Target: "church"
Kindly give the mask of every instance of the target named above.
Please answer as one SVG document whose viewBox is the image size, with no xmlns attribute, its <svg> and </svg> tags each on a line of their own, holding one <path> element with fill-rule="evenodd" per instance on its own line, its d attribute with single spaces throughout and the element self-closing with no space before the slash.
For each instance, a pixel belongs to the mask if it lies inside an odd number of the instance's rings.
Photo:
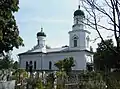
<svg viewBox="0 0 120 89">
<path fill-rule="evenodd" d="M 85 13 L 80 9 L 80 5 L 77 10 L 74 13 L 74 19 L 73 23 L 72 30 L 68 32 L 69 36 L 69 46 L 65 46 L 57 48 L 47 48 L 46 43 L 46 39 L 47 35 L 44 32 L 42 27 L 41 30 L 41 31 L 37 33 L 37 45 L 30 50 L 29 50 L 26 52 L 18 54 L 19 58 L 20 68 L 26 69 L 26 68 L 29 64 L 33 66 L 33 70 L 42 70 L 46 71 L 53 70 L 57 70 L 57 69 L 54 65 L 57 61 L 62 60 L 65 58 L 72 57 L 74 58 L 75 67 L 74 65 L 73 70 L 86 70 L 88 65 L 91 65 L 89 64 L 93 63 L 93 54 L 90 50 L 90 33 L 86 28 L 83 22 L 85 21 Z"/>
</svg>

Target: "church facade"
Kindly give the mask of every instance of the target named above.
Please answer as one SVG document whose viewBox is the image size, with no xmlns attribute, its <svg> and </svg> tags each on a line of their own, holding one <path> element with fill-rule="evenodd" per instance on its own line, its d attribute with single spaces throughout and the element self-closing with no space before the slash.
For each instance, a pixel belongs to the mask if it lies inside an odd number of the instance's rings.
<svg viewBox="0 0 120 89">
<path fill-rule="evenodd" d="M 65 46 L 58 48 L 46 48 L 46 34 L 44 33 L 42 28 L 41 27 L 41 31 L 37 33 L 37 40 L 38 42 L 36 46 L 32 49 L 26 52 L 18 54 L 19 58 L 20 68 L 26 68 L 29 64 L 32 65 L 34 70 L 57 70 L 57 69 L 54 65 L 57 61 L 62 60 L 65 58 L 72 57 L 73 57 L 75 62 L 75 67 L 74 65 L 73 70 L 85 70 L 87 69 L 87 65 L 92 63 L 93 61 L 93 54 L 90 50 L 90 44 L 89 46 L 90 40 L 90 36 L 89 38 L 90 32 L 85 29 L 85 27 L 84 23 L 83 23 L 85 19 L 85 15 L 83 11 L 79 9 L 81 8 L 79 7 L 74 13 L 74 23 L 72 27 L 72 30 L 68 32 L 69 34 L 69 46 Z"/>
</svg>

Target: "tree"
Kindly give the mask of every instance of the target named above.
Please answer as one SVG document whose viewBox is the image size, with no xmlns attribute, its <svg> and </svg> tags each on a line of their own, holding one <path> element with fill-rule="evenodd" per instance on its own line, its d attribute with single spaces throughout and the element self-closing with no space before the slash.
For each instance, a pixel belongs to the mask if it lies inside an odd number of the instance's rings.
<svg viewBox="0 0 120 89">
<path fill-rule="evenodd" d="M 105 44 L 101 41 L 101 43 L 98 43 L 98 48 L 96 50 L 94 57 L 94 63 L 96 70 L 104 71 L 109 70 L 114 67 L 115 63 L 115 58 L 114 60 L 115 56 L 115 55 L 109 48 L 108 49 L 106 45 L 104 44 L 110 45 L 108 46 L 111 47 L 113 49 L 115 49 L 115 47 L 113 43 L 112 39 L 107 39 L 109 40 L 105 40 Z"/>
<path fill-rule="evenodd" d="M 18 3 L 19 5 L 19 0 L 0 0 L 0 54 L 4 55 L 5 52 L 9 52 L 9 50 L 13 50 L 14 46 L 15 48 L 19 48 L 19 46 L 23 46 L 23 41 L 21 37 L 19 35 L 18 27 L 16 23 L 15 16 L 14 18 L 14 13 L 18 11 L 19 8 Z"/>
<path fill-rule="evenodd" d="M 10 58 L 7 54 L 4 58 L 5 59 L 1 59 L 0 62 L 0 69 L 8 69 L 13 67 L 13 60 L 11 59 Z"/>
<path fill-rule="evenodd" d="M 106 85 L 107 85 L 103 78 L 102 74 L 95 72 L 87 72 L 83 73 L 80 73 L 79 76 L 79 89 L 107 89 Z"/>
<path fill-rule="evenodd" d="M 13 64 L 13 69 L 18 69 L 19 65 L 19 64 L 16 60 Z"/>
<path fill-rule="evenodd" d="M 73 69 L 71 68 L 75 66 L 73 57 L 68 57 L 70 58 L 65 58 L 64 60 L 60 60 L 54 64 L 59 70 L 63 70 L 64 71 L 68 74 L 68 72 L 69 72 Z"/>
<path fill-rule="evenodd" d="M 86 11 L 88 15 L 88 17 L 84 19 L 88 20 L 86 21 L 88 22 L 83 22 L 83 23 L 96 30 L 98 34 L 101 39 L 101 40 L 107 47 L 109 49 L 114 53 L 115 53 L 116 56 L 115 56 L 117 60 L 116 61 L 116 62 L 119 66 L 120 62 L 120 58 L 119 60 L 120 56 L 120 10 L 119 5 L 120 7 L 120 1 L 118 0 L 100 0 L 102 1 L 98 0 L 83 0 L 82 5 L 83 7 Z M 108 31 L 112 31 L 113 32 L 116 43 L 116 50 L 112 48 L 107 44 L 106 44 L 104 39 L 100 32 L 101 29 Z"/>
</svg>

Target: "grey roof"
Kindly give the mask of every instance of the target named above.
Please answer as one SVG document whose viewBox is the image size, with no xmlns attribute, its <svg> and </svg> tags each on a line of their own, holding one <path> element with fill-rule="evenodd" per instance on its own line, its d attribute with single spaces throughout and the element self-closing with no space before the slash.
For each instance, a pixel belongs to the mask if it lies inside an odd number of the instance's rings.
<svg viewBox="0 0 120 89">
<path fill-rule="evenodd" d="M 69 47 L 62 47 L 60 48 L 54 48 L 46 49 L 46 53 L 61 52 L 69 51 Z M 26 52 L 18 54 L 19 55 L 26 54 L 37 53 L 41 53 L 39 52 L 44 53 L 43 50 L 39 49 L 40 48 L 36 48 L 31 50 L 30 50 Z"/>
<path fill-rule="evenodd" d="M 65 48 L 56 48 L 46 49 L 46 53 L 53 52 L 63 51 L 67 51 L 68 49 L 68 47 L 63 47 Z M 36 49 L 32 51 L 29 52 L 42 52 L 42 50 L 40 49 Z"/>
<path fill-rule="evenodd" d="M 64 51 L 68 51 L 68 47 L 65 47 L 61 48 L 57 48 L 47 49 L 47 52 L 53 52 Z"/>
<path fill-rule="evenodd" d="M 43 50 L 37 49 L 33 50 L 22 53 L 18 54 L 18 56 L 22 55 L 33 54 L 41 53 L 46 54 L 55 53 L 59 53 L 72 52 L 84 52 L 82 51 L 88 52 L 92 54 L 93 54 L 93 52 L 86 50 L 69 50 L 69 47 L 65 47 L 63 48 L 56 48 L 46 49 L 46 52 L 41 51 Z"/>
</svg>

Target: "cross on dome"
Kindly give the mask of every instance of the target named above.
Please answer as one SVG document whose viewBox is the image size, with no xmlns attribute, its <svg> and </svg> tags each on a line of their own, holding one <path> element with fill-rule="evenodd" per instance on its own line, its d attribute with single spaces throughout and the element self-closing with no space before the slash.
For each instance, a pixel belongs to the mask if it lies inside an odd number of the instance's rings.
<svg viewBox="0 0 120 89">
<path fill-rule="evenodd" d="M 43 32 L 43 27 L 41 27 L 41 32 Z"/>
<path fill-rule="evenodd" d="M 77 9 L 74 13 L 74 16 L 81 16 L 85 17 L 85 15 L 83 11 L 81 10 L 80 9 L 80 0 L 79 0 L 78 11 Z"/>
<path fill-rule="evenodd" d="M 40 36 L 46 37 L 46 35 L 43 31 L 43 28 L 41 26 L 41 31 L 37 33 L 37 37 Z"/>
</svg>

